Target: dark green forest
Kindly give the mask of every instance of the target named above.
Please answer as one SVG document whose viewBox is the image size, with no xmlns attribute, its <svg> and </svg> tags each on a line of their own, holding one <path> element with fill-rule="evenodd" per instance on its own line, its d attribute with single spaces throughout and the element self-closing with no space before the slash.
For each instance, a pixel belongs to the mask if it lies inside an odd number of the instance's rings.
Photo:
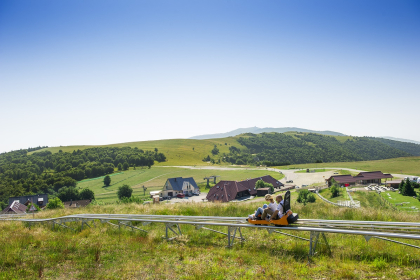
<svg viewBox="0 0 420 280">
<path fill-rule="evenodd" d="M 376 141 L 380 142 L 394 148 L 398 149 L 407 153 L 414 156 L 420 156 L 420 145 L 414 143 L 404 142 L 392 140 L 382 138 L 370 137 L 365 137 L 367 138 Z"/>
<path fill-rule="evenodd" d="M 0 154 L 0 205 L 2 209 L 7 205 L 9 197 L 32 194 L 47 193 L 55 196 L 61 188 L 68 187 L 76 187 L 78 181 L 88 178 L 93 178 L 113 173 L 116 168 L 119 170 L 127 170 L 129 166 L 136 167 L 151 167 L 155 161 L 161 162 L 166 161 L 166 157 L 163 153 L 159 153 L 157 149 L 153 151 L 146 151 L 136 148 L 125 147 L 121 148 L 113 147 L 97 147 L 74 151 L 70 153 L 60 151 L 54 154 L 49 151 L 39 151 L 28 155 L 28 150 L 21 150 Z M 31 148 L 32 152 L 37 148 Z"/>
<path fill-rule="evenodd" d="M 238 142 L 247 148 L 242 150 L 233 146 L 229 148 L 230 153 L 224 156 L 224 161 L 236 164 L 262 164 L 270 166 L 274 166 L 305 163 L 328 162 L 340 162 L 353 161 L 376 160 L 399 157 L 410 156 L 407 152 L 377 141 L 364 137 L 354 137 L 343 142 L 339 141 L 336 137 L 311 133 L 290 135 L 279 133 L 263 133 L 258 135 L 252 134 L 247 134 L 247 137 L 239 137 Z"/>
</svg>

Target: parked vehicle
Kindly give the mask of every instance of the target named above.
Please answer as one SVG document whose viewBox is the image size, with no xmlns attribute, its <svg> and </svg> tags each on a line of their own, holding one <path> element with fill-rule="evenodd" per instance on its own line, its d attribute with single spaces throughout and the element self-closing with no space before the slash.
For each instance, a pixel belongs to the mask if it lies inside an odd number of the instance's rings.
<svg viewBox="0 0 420 280">
<path fill-rule="evenodd" d="M 287 183 L 293 183 L 293 180 L 289 180 L 287 181 L 285 182 Z"/>
<path fill-rule="evenodd" d="M 180 193 L 176 195 L 178 196 L 176 197 L 180 198 L 184 198 L 186 196 L 182 193 Z"/>
</svg>

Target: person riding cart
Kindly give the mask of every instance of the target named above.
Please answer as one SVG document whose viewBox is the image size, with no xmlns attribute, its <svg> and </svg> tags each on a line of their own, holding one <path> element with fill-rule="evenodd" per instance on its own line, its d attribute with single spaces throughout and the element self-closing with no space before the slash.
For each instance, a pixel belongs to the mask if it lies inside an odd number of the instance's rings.
<svg viewBox="0 0 420 280">
<path fill-rule="evenodd" d="M 271 225 L 269 224 L 278 225 L 288 225 L 297 221 L 298 219 L 298 214 L 293 213 L 290 209 L 290 191 L 285 192 L 284 200 L 281 195 L 276 196 L 276 200 L 278 204 L 276 209 L 269 218 L 265 219 L 252 219 L 250 218 L 246 220 L 251 224 L 266 225 Z"/>
</svg>

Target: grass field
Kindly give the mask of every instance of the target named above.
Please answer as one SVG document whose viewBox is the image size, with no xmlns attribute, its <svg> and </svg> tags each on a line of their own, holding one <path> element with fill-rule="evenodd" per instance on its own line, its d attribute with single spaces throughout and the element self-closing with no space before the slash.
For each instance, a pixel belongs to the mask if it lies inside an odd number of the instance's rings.
<svg viewBox="0 0 420 280">
<path fill-rule="evenodd" d="M 297 169 L 318 168 L 330 168 L 328 169 L 347 168 L 369 171 L 381 171 L 387 173 L 406 174 L 420 176 L 420 157 L 407 157 L 403 158 L 398 158 L 382 160 L 371 161 L 349 162 L 342 162 L 322 163 L 304 164 L 285 166 L 275 167 L 281 169 Z"/>
<path fill-rule="evenodd" d="M 118 187 L 127 184 L 133 188 L 133 195 L 136 196 L 144 197 L 143 185 L 147 187 L 146 196 L 148 199 L 150 191 L 161 190 L 167 179 L 173 177 L 193 177 L 197 184 L 199 184 L 201 191 L 205 191 L 205 177 L 213 175 L 220 175 L 217 181 L 224 180 L 244 180 L 249 178 L 253 178 L 265 175 L 270 175 L 276 179 L 281 179 L 284 175 L 277 172 L 260 170 L 250 170 L 242 169 L 222 170 L 192 169 L 170 167 L 153 167 L 150 169 L 141 169 L 125 171 L 111 176 L 111 185 L 105 188 L 103 182 L 103 177 L 81 181 L 76 185 L 81 188 L 88 188 L 94 191 L 96 200 L 107 203 L 117 201 L 117 193 Z"/>
<path fill-rule="evenodd" d="M 211 156 L 216 159 L 220 158 L 222 153 L 229 153 L 229 147 L 233 145 L 239 148 L 245 148 L 237 142 L 238 136 L 225 138 L 204 140 L 186 139 L 174 139 L 123 143 L 107 145 L 103 145 L 100 147 L 137 147 L 144 150 L 151 150 L 157 148 L 166 155 L 168 161 L 160 163 L 155 162 L 156 166 L 180 166 L 193 165 L 206 166 L 211 164 L 201 160 L 206 156 L 211 155 L 211 151 L 216 144 L 220 151 L 218 156 Z M 283 169 L 297 169 L 318 168 L 338 169 L 339 168 L 349 168 L 368 171 L 374 171 L 378 170 L 391 173 L 415 175 L 420 176 L 420 157 L 407 157 L 405 158 L 399 158 L 371 161 L 349 162 L 316 163 L 310 164 L 298 164 L 287 166 L 281 166 L 276 168 Z M 48 150 L 54 153 L 62 150 L 65 152 L 71 152 L 78 149 L 84 149 L 98 146 L 82 146 L 68 146 L 47 148 L 42 150 Z M 337 136 L 338 141 L 344 141 L 350 138 L 346 136 Z M 292 136 L 297 133 L 286 133 Z M 222 162 L 221 165 L 228 165 Z"/>
<path fill-rule="evenodd" d="M 368 242 L 361 236 L 326 234 L 331 248 L 331 256 L 323 243 L 318 244 L 317 254 L 308 260 L 308 242 L 275 233 L 271 234 L 261 229 L 243 229 L 243 234 L 246 239 L 242 244 L 238 242 L 231 248 L 226 248 L 227 239 L 224 235 L 204 230 L 196 230 L 193 226 L 181 225 L 183 236 L 170 242 L 163 240 L 164 226 L 160 224 L 136 225 L 148 231 L 148 234 L 124 228 L 113 227 L 107 224 L 96 223 L 96 227 L 86 228 L 82 231 L 73 231 L 63 228 L 52 230 L 51 226 L 39 225 L 27 228 L 20 222 L 0 222 L 0 279 L 32 279 L 36 278 L 55 279 L 292 279 L 420 279 L 420 256 L 417 249 L 373 238 Z M 82 213 L 116 213 L 192 215 L 239 216 L 244 217 L 253 212 L 262 202 L 249 203 L 198 203 L 147 205 L 130 204 L 118 205 L 90 206 L 86 208 L 43 211 L 36 216 L 42 218 Z M 292 209 L 302 218 L 402 221 L 420 222 L 418 214 L 400 213 L 384 208 L 366 208 L 357 209 L 339 208 L 318 200 L 305 206 L 292 202 Z M 292 232 L 298 236 L 309 238 L 309 233 Z M 226 233 L 226 227 L 212 227 L 212 228 Z M 80 224 L 73 223 L 68 225 L 80 230 Z M 406 241 L 419 247 L 420 241 Z"/>
<path fill-rule="evenodd" d="M 381 195 L 383 197 L 392 204 L 396 206 L 396 208 L 401 210 L 404 211 L 419 211 L 420 207 L 420 201 L 417 199 L 412 197 L 404 196 L 400 194 L 397 192 L 382 192 Z M 416 190 L 417 194 L 419 191 L 417 188 Z M 395 205 L 397 204 L 404 204 L 402 205 Z M 417 208 L 415 209 L 411 208 L 413 207 Z"/>
<path fill-rule="evenodd" d="M 73 146 L 53 147 L 40 150 L 38 151 L 47 150 L 55 153 L 61 150 L 64 152 L 71 152 L 78 149 L 82 150 L 87 148 L 98 147 L 137 147 L 144 150 L 154 150 L 154 148 L 158 148 L 160 152 L 164 153 L 168 161 L 160 163 L 156 162 L 155 165 L 160 165 L 164 166 L 168 165 L 172 166 L 181 165 L 212 165 L 201 160 L 209 154 L 212 158 L 218 159 L 222 153 L 229 153 L 229 147 L 233 145 L 239 148 L 245 148 L 236 141 L 237 137 L 229 137 L 227 138 L 203 140 L 187 139 L 175 139 L 150 141 L 132 142 L 106 145 L 84 146 Z M 219 152 L 219 156 L 212 156 L 211 151 L 215 145 L 217 145 Z"/>
</svg>

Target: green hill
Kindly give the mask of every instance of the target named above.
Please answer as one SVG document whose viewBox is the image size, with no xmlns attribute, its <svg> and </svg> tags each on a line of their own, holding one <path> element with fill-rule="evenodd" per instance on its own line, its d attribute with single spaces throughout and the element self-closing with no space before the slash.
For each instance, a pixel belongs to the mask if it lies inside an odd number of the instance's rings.
<svg viewBox="0 0 420 280">
<path fill-rule="evenodd" d="M 410 156 L 410 154 L 406 152 L 383 143 L 363 137 L 333 136 L 328 136 L 311 133 L 264 133 L 260 134 L 246 134 L 236 140 L 247 149 L 231 150 L 229 155 L 226 159 L 227 162 L 250 164 L 257 162 L 262 162 L 267 165 L 279 165 L 335 161 L 340 162 L 353 161 L 374 160 Z"/>
</svg>

